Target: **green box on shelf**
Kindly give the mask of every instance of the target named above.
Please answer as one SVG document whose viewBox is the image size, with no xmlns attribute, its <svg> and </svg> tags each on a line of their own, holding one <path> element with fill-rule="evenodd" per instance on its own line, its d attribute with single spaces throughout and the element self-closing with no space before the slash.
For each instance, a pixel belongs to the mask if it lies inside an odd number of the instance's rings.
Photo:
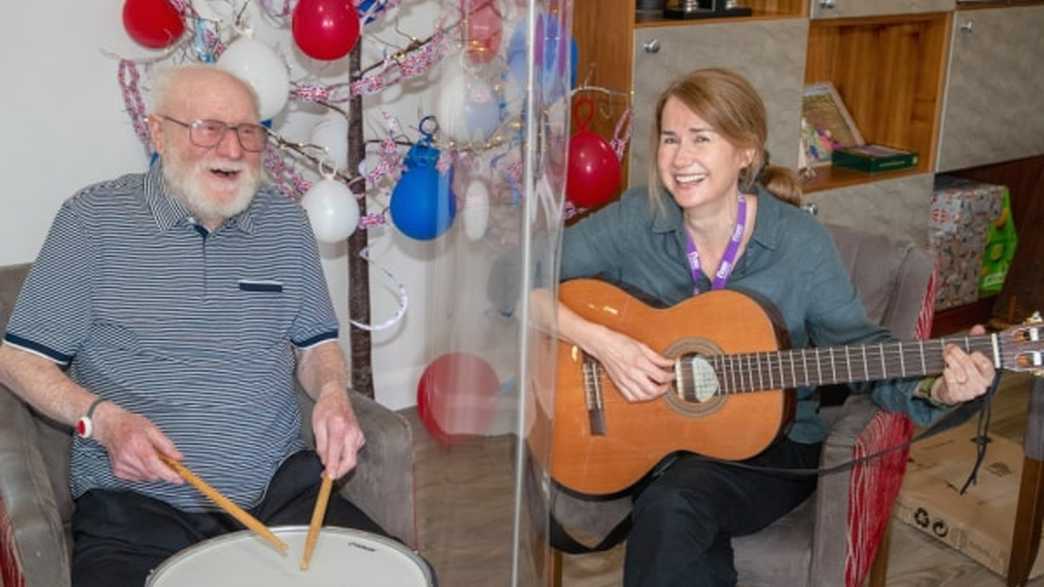
<svg viewBox="0 0 1044 587">
<path fill-rule="evenodd" d="M 881 145 L 870 144 L 868 145 L 857 145 L 835 149 L 832 153 L 831 159 L 834 166 L 848 168 L 871 173 L 898 170 L 916 166 L 918 161 L 918 153 Z"/>
</svg>

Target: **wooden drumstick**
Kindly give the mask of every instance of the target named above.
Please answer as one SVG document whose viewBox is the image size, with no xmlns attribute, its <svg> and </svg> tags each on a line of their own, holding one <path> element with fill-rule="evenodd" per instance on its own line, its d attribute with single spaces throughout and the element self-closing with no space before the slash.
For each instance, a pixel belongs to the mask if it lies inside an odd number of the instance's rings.
<svg viewBox="0 0 1044 587">
<path fill-rule="evenodd" d="M 289 547 L 263 524 L 193 473 L 186 467 L 179 462 L 164 455 L 160 454 L 159 459 L 176 472 L 185 480 L 218 506 L 249 529 L 253 531 L 269 543 L 285 557 Z"/>
<path fill-rule="evenodd" d="M 319 493 L 314 508 L 307 535 L 303 553 L 300 562 L 300 569 L 303 571 L 308 569 L 309 563 L 317 541 L 319 531 L 322 525 L 331 492 L 333 478 L 324 474 Z"/>
</svg>

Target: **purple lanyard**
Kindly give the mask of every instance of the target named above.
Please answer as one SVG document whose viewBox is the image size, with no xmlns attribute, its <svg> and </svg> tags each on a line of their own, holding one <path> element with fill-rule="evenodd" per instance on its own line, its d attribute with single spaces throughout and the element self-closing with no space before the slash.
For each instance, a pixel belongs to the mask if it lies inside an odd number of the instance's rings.
<svg viewBox="0 0 1044 587">
<path fill-rule="evenodd" d="M 744 195 L 740 193 L 738 199 L 738 206 L 737 219 L 728 245 L 713 279 L 711 289 L 722 289 L 733 270 L 741 241 L 745 230 L 746 210 L 746 201 Z M 701 268 L 698 252 L 692 238 L 686 229 L 687 258 L 689 262 L 693 284 L 693 296 L 700 293 L 698 285 L 701 273 Z"/>
</svg>

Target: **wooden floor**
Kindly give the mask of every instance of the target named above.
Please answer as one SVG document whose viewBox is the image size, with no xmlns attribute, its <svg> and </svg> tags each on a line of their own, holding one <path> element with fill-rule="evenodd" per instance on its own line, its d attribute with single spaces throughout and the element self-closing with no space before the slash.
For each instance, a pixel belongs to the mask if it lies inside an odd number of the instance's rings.
<svg viewBox="0 0 1044 587">
<path fill-rule="evenodd" d="M 446 447 L 434 442 L 420 423 L 415 411 L 407 410 L 405 414 L 414 426 L 416 461 L 418 528 L 421 552 L 436 566 L 442 587 L 491 587 L 510 584 L 515 491 L 513 480 L 515 464 L 514 441 L 506 436 L 473 439 Z M 901 587 L 1004 587 L 1005 580 L 956 551 L 900 522 L 894 521 L 887 585 Z M 1007 375 L 994 402 L 991 433 L 1021 442 L 1028 399 L 1029 378 L 1019 375 Z M 564 587 L 609 587 L 621 584 L 622 546 L 609 552 L 565 558 Z M 537 585 L 531 576 L 521 576 L 519 585 Z M 1043 577 L 1028 583 L 1033 587 L 1044 587 Z M 528 561 L 528 552 L 523 552 L 522 559 Z"/>
</svg>

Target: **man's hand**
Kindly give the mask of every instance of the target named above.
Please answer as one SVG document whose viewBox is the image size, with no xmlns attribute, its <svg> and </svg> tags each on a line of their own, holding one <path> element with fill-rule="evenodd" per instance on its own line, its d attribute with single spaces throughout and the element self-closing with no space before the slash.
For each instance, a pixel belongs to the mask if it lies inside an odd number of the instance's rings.
<svg viewBox="0 0 1044 587">
<path fill-rule="evenodd" d="M 947 345 L 944 352 L 945 369 L 941 377 L 937 379 L 931 392 L 933 398 L 945 404 L 952 405 L 979 397 L 985 393 L 995 376 L 995 369 L 991 361 L 980 352 L 969 354 L 955 345 Z M 969 331 L 972 336 L 979 336 L 985 334 L 985 329 L 981 326 L 976 326 Z"/>
<path fill-rule="evenodd" d="M 321 394 L 316 403 L 312 416 L 312 421 L 316 444 L 316 451 L 325 468 L 325 474 L 334 479 L 342 477 L 355 467 L 357 460 L 357 453 L 365 443 L 364 435 L 357 421 L 346 392 L 343 388 L 331 386 Z"/>
<path fill-rule="evenodd" d="M 182 460 L 182 456 L 171 441 L 150 421 L 145 417 L 123 410 L 111 402 L 100 403 L 94 414 L 95 428 L 94 438 L 108 450 L 114 476 L 127 481 L 165 481 L 175 484 L 180 484 L 184 482 L 180 476 L 160 461 L 158 453 L 164 454 L 175 460 Z"/>
</svg>

